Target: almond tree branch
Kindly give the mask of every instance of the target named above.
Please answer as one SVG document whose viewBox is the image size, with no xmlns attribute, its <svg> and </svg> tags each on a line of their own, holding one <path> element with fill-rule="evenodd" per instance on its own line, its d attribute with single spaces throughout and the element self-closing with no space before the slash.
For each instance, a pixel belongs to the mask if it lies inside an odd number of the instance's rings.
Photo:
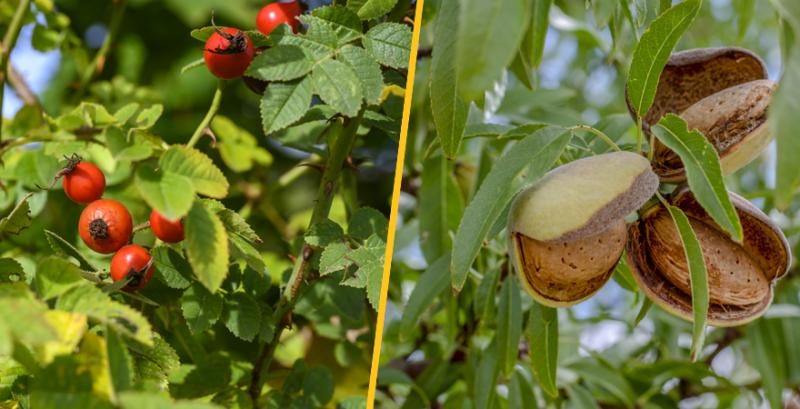
<svg viewBox="0 0 800 409">
<path fill-rule="evenodd" d="M 22 21 L 25 15 L 30 9 L 30 0 L 20 0 L 12 19 L 4 36 L 2 44 L 0 44 L 0 141 L 2 138 L 2 112 L 4 90 L 4 86 L 8 72 L 10 55 L 15 45 L 22 27 Z"/>
<path fill-rule="evenodd" d="M 316 249 L 308 244 L 304 244 L 295 262 L 293 270 L 286 287 L 272 317 L 275 325 L 275 330 L 272 340 L 265 345 L 254 363 L 249 391 L 254 407 L 259 407 L 258 402 L 263 386 L 262 374 L 270 365 L 281 336 L 284 330 L 290 323 L 290 315 L 297 300 L 308 287 L 306 283 L 308 264 Z M 337 190 L 342 169 L 356 139 L 356 135 L 364 110 L 362 109 L 356 117 L 343 121 L 337 120 L 329 125 L 328 155 L 319 188 L 316 201 L 309 224 L 309 228 L 325 220 L 329 217 L 332 202 Z"/>
</svg>

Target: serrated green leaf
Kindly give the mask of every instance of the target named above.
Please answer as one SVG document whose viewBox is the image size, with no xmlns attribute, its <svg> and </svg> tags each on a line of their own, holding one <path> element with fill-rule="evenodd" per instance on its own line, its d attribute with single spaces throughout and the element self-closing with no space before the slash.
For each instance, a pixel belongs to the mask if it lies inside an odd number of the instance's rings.
<svg viewBox="0 0 800 409">
<path fill-rule="evenodd" d="M 543 306 L 533 301 L 531 307 L 526 332 L 529 341 L 531 362 L 534 373 L 543 391 L 552 397 L 556 397 L 559 393 L 556 383 L 556 375 L 558 363 L 559 335 L 557 310 Z"/>
<path fill-rule="evenodd" d="M 351 250 L 346 244 L 338 242 L 336 243 L 331 243 L 323 249 L 320 259 L 319 266 L 320 275 L 323 276 L 345 269 L 353 263 L 347 256 Z"/>
<path fill-rule="evenodd" d="M 30 406 L 39 409 L 81 408 L 104 409 L 112 409 L 111 398 L 113 391 L 109 369 L 105 339 L 92 333 L 87 333 L 76 354 L 59 356 L 38 375 L 31 386 L 30 399 Z"/>
<path fill-rule="evenodd" d="M 412 33 L 410 28 L 406 25 L 395 23 L 381 23 L 371 28 L 366 34 L 363 40 L 363 45 L 367 52 L 381 64 L 394 68 L 404 68 L 408 67 L 410 56 Z"/>
<path fill-rule="evenodd" d="M 235 234 L 252 243 L 261 243 L 262 241 L 258 235 L 241 215 L 234 211 L 229 209 L 222 209 L 216 213 L 225 226 L 228 231 Z"/>
<path fill-rule="evenodd" d="M 26 281 L 26 274 L 21 264 L 15 260 L 10 258 L 0 258 L 0 283 L 5 283 L 22 282 Z"/>
<path fill-rule="evenodd" d="M 229 255 L 228 237 L 223 224 L 217 216 L 199 201 L 195 201 L 185 220 L 185 236 L 184 245 L 191 265 L 198 280 L 212 293 L 218 289 L 227 275 Z"/>
<path fill-rule="evenodd" d="M 712 144 L 697 130 L 688 131 L 686 122 L 679 116 L 672 114 L 668 114 L 660 120 L 658 124 L 652 128 L 652 131 L 664 145 L 679 155 L 684 165 L 689 186 L 697 200 L 716 223 L 728 232 L 734 240 L 741 242 L 743 235 L 741 223 L 725 187 L 718 155 Z"/>
<path fill-rule="evenodd" d="M 661 72 L 666 64 L 672 51 L 697 14 L 701 4 L 701 0 L 687 0 L 671 8 L 654 20 L 648 28 L 642 35 L 634 51 L 628 75 L 627 86 L 628 97 L 633 108 L 638 116 L 644 117 L 653 103 Z"/>
<path fill-rule="evenodd" d="M 155 276 L 162 280 L 169 288 L 184 289 L 191 285 L 192 275 L 191 265 L 176 251 L 166 246 L 159 246 L 154 248 L 150 251 L 155 267 Z"/>
<path fill-rule="evenodd" d="M 343 6 L 327 6 L 314 9 L 310 15 L 300 17 L 303 22 L 312 26 L 316 24 L 326 24 L 332 29 L 338 39 L 338 44 L 340 46 L 360 38 L 362 34 L 362 24 L 357 14 Z"/>
<path fill-rule="evenodd" d="M 262 96 L 260 108 L 262 120 L 262 128 L 265 135 L 270 135 L 274 132 L 279 131 L 293 124 L 302 118 L 308 110 L 311 104 L 312 96 L 312 85 L 310 77 L 306 77 L 301 80 L 288 83 L 274 83 L 269 85 Z"/>
<path fill-rule="evenodd" d="M 325 60 L 314 67 L 311 77 L 311 82 L 315 93 L 319 95 L 322 101 L 346 116 L 353 117 L 357 115 L 362 104 L 363 92 L 358 78 L 355 72 L 347 65 L 339 61 L 333 60 Z"/>
<path fill-rule="evenodd" d="M 144 201 L 163 216 L 172 220 L 181 219 L 187 214 L 191 207 L 195 197 L 194 187 L 190 179 L 179 174 L 164 170 L 158 171 L 149 166 L 139 166 L 136 173 L 135 182 L 137 188 Z"/>
<path fill-rule="evenodd" d="M 5 234 L 17 235 L 30 226 L 31 222 L 30 211 L 30 207 L 28 200 L 32 194 L 27 194 L 22 199 L 6 217 L 0 219 L 0 235 Z"/>
<path fill-rule="evenodd" d="M 252 297 L 245 293 L 241 292 L 237 292 L 225 298 L 222 320 L 226 327 L 237 337 L 247 341 L 251 341 L 260 333 L 261 310 L 258 304 Z"/>
<path fill-rule="evenodd" d="M 160 336 L 156 335 L 153 339 L 153 346 L 141 346 L 133 344 L 129 344 L 135 360 L 136 370 L 136 379 L 138 384 L 142 384 L 151 385 L 162 390 L 168 386 L 167 377 L 180 366 L 180 358 L 170 344 L 163 340 Z"/>
<path fill-rule="evenodd" d="M 311 226 L 305 235 L 305 242 L 313 246 L 320 247 L 324 247 L 332 243 L 339 241 L 343 238 L 344 233 L 340 225 L 328 219 Z"/>
<path fill-rule="evenodd" d="M 185 177 L 189 179 L 194 187 L 195 191 L 200 194 L 219 199 L 224 198 L 227 194 L 229 186 L 228 181 L 220 170 L 216 167 L 211 159 L 201 152 L 195 149 L 183 146 L 171 146 L 162 156 L 159 162 L 163 172 L 171 172 Z"/>
<path fill-rule="evenodd" d="M 164 109 L 162 104 L 155 104 L 151 106 L 140 111 L 135 121 L 135 127 L 142 129 L 148 129 L 155 125 L 155 124 L 162 114 Z"/>
<path fill-rule="evenodd" d="M 430 94 L 432 115 L 436 130 L 444 155 L 449 158 L 453 158 L 458 153 L 464 134 L 469 106 L 467 101 L 463 100 L 458 89 L 457 70 L 452 66 L 458 55 L 457 47 L 459 4 L 458 0 L 443 0 L 434 27 L 434 35 L 430 87 Z"/>
<path fill-rule="evenodd" d="M 43 300 L 48 300 L 56 297 L 62 294 L 71 288 L 82 283 L 83 281 L 78 267 L 67 260 L 62 258 L 52 257 L 48 257 L 41 260 L 37 265 L 34 281 L 37 291 Z"/>
<path fill-rule="evenodd" d="M 266 268 L 263 257 L 255 247 L 254 247 L 247 241 L 237 234 L 229 234 L 228 237 L 230 245 L 231 257 L 234 259 L 243 259 L 250 268 L 259 272 L 266 272 Z"/>
<path fill-rule="evenodd" d="M 89 284 L 85 284 L 71 289 L 59 297 L 56 303 L 56 307 L 61 310 L 85 314 L 91 319 L 103 323 L 112 327 L 121 334 L 134 339 L 146 345 L 152 345 L 152 331 L 149 323 L 139 312 L 124 304 L 119 303 L 113 300 L 106 294 L 99 289 Z"/>
<path fill-rule="evenodd" d="M 468 272 L 482 245 L 487 233 L 521 187 L 521 181 L 517 180 L 522 171 L 528 169 L 527 179 L 534 182 L 544 174 L 561 154 L 570 139 L 570 134 L 559 127 L 546 127 L 536 131 L 517 143 L 499 159 L 481 184 L 472 200 L 466 208 L 454 240 L 451 261 L 452 287 L 458 291 L 463 287 Z"/>
<path fill-rule="evenodd" d="M 88 271 L 98 271 L 100 270 L 96 267 L 87 259 L 71 244 L 53 232 L 45 229 L 45 236 L 53 251 L 60 255 L 73 257 L 78 261 L 81 268 Z"/>
<path fill-rule="evenodd" d="M 705 262 L 700 244 L 691 226 L 687 217 L 679 207 L 669 206 L 669 210 L 682 242 L 684 253 L 689 271 L 693 316 L 693 331 L 691 351 L 691 358 L 694 362 L 702 350 L 705 336 L 705 330 L 709 305 L 709 296 L 708 277 Z"/>
<path fill-rule="evenodd" d="M 199 334 L 211 328 L 217 321 L 221 315 L 223 304 L 223 297 L 219 294 L 213 294 L 200 284 L 193 284 L 185 290 L 180 300 L 181 308 L 183 315 L 190 330 L 195 334 Z"/>
<path fill-rule="evenodd" d="M 339 50 L 337 58 L 351 67 L 358 77 L 363 91 L 366 102 L 371 105 L 377 105 L 380 101 L 384 86 L 383 77 L 380 66 L 369 54 L 365 49 L 356 46 L 348 45 Z"/>
<path fill-rule="evenodd" d="M 134 363 L 125 343 L 116 331 L 111 328 L 107 328 L 106 339 L 109 368 L 114 390 L 120 392 L 132 389 L 134 374 Z"/>
<path fill-rule="evenodd" d="M 362 241 L 367 239 L 374 234 L 384 239 L 386 238 L 388 231 L 388 221 L 385 215 L 373 208 L 369 207 L 361 207 L 354 212 L 348 224 L 348 235 L 354 239 Z"/>
<path fill-rule="evenodd" d="M 143 392 L 137 391 L 135 392 L 125 392 L 119 395 L 119 399 L 122 409 L 222 409 L 222 407 L 212 403 L 197 401 L 173 401 L 163 395 L 150 392 Z"/>
<path fill-rule="evenodd" d="M 347 7 L 357 13 L 358 16 L 363 20 L 370 20 L 375 19 L 384 15 L 391 11 L 397 3 L 397 0 L 347 0 Z"/>
<path fill-rule="evenodd" d="M 246 72 L 245 75 L 265 81 L 287 81 L 299 78 L 307 74 L 314 67 L 314 61 L 309 54 L 303 48 L 293 45 L 277 45 L 277 46 L 269 48 L 254 58 Z"/>
<path fill-rule="evenodd" d="M 271 153 L 265 149 L 260 147 L 255 137 L 245 129 L 239 126 L 225 116 L 217 115 L 213 120 L 210 126 L 217 139 L 217 147 L 220 153 L 221 158 L 229 168 L 235 172 L 239 173 L 251 170 L 253 166 L 254 162 L 267 166 L 271 164 L 273 160 Z"/>
</svg>

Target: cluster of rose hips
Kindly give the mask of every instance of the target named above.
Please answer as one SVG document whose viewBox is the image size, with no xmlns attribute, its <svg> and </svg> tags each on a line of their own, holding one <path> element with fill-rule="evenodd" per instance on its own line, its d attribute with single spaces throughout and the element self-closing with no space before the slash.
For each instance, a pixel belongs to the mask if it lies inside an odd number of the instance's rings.
<svg viewBox="0 0 800 409">
<path fill-rule="evenodd" d="M 209 71 L 216 76 L 223 79 L 234 79 L 242 76 L 255 56 L 264 50 L 260 48 L 256 50 L 251 40 L 244 31 L 237 28 L 223 27 L 216 30 L 205 43 L 204 60 Z M 274 29 L 282 24 L 287 24 L 292 28 L 293 32 L 297 32 L 299 25 L 298 17 L 302 12 L 300 5 L 295 1 L 288 2 L 272 2 L 261 9 L 256 18 L 256 28 L 265 35 L 269 35 Z M 263 92 L 264 85 L 260 87 L 253 83 L 258 80 L 251 79 L 246 83 L 257 92 Z"/>
<path fill-rule="evenodd" d="M 106 182 L 103 172 L 93 164 L 81 161 L 79 157 L 73 156 L 58 176 L 63 177 L 63 188 L 66 195 L 76 203 L 87 205 L 82 212 L 79 219 L 79 234 L 88 247 L 99 253 L 106 254 L 115 253 L 111 262 L 110 274 L 113 281 L 118 281 L 131 277 L 124 289 L 130 291 L 143 288 L 151 279 L 153 272 L 153 261 L 148 251 L 143 247 L 129 243 L 133 233 L 132 217 L 127 208 L 119 202 L 111 199 L 101 199 L 105 189 Z M 150 216 L 150 227 L 156 237 L 165 242 L 174 243 L 182 241 L 185 235 L 182 220 L 169 220 L 153 209 Z"/>
</svg>

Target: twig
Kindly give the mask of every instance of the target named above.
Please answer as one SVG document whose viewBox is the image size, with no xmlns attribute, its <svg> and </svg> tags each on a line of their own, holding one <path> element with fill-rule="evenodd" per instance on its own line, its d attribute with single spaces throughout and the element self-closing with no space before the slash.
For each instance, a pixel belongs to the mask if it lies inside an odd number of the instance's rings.
<svg viewBox="0 0 800 409">
<path fill-rule="evenodd" d="M 735 328 L 727 328 L 722 338 L 716 344 L 715 349 L 703 360 L 707 365 L 711 365 L 712 362 L 719 353 L 744 335 L 739 329 Z"/>
<path fill-rule="evenodd" d="M 30 9 L 30 0 L 20 0 L 18 6 L 5 34 L 0 49 L 0 110 L 2 109 L 3 103 L 3 95 L 2 88 L 5 83 L 8 71 L 10 55 L 16 44 L 22 25 L 23 18 Z M 2 114 L 0 111 L 0 141 L 2 138 Z"/>
<path fill-rule="evenodd" d="M 135 225 L 133 228 L 132 233 L 134 234 L 140 231 L 150 228 L 150 222 L 148 221 Z"/>
<path fill-rule="evenodd" d="M 292 273 L 275 310 L 273 317 L 275 324 L 275 332 L 271 341 L 265 345 L 254 363 L 251 375 L 251 381 L 249 392 L 254 407 L 259 407 L 258 403 L 263 385 L 262 372 L 269 367 L 283 331 L 287 326 L 292 311 L 297 300 L 308 286 L 304 286 L 308 263 L 315 250 L 311 245 L 304 245 L 300 254 L 296 259 Z M 312 213 L 309 228 L 328 218 L 341 171 L 355 141 L 358 128 L 364 111 L 362 108 L 357 117 L 343 121 L 337 120 L 329 125 L 329 151 L 317 196 L 316 203 Z"/>
<path fill-rule="evenodd" d="M 212 102 L 206 115 L 198 126 L 188 142 L 187 143 L 187 147 L 193 147 L 206 132 L 206 130 L 216 114 L 220 106 L 224 84 L 222 80 L 218 80 L 217 86 Z"/>
<path fill-rule="evenodd" d="M 31 105 L 37 108 L 41 111 L 42 109 L 41 103 L 36 95 L 28 85 L 22 75 L 9 64 L 7 69 L 8 75 L 8 81 L 9 83 L 23 102 L 27 105 Z"/>
<path fill-rule="evenodd" d="M 90 64 L 86 68 L 82 75 L 80 84 L 78 90 L 75 95 L 75 98 L 80 98 L 86 90 L 86 88 L 98 72 L 102 72 L 106 62 L 108 54 L 112 45 L 115 41 L 123 18 L 126 4 L 126 0 L 113 0 L 114 6 L 108 28 L 108 31 L 103 43 Z"/>
</svg>

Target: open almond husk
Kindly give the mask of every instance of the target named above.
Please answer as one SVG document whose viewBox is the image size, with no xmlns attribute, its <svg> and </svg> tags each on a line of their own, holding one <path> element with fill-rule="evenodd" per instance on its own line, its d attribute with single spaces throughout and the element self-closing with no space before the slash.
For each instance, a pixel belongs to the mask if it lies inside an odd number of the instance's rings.
<svg viewBox="0 0 800 409">
<path fill-rule="evenodd" d="M 701 246 L 708 274 L 709 296 L 708 324 L 718 326 L 735 326 L 754 320 L 763 314 L 772 301 L 774 282 L 786 273 L 791 263 L 791 255 L 788 243 L 781 230 L 761 211 L 743 198 L 733 193 L 729 193 L 733 204 L 740 218 L 744 233 L 742 243 L 737 243 L 707 215 L 688 188 L 683 188 L 672 195 L 670 202 L 685 212 Z M 691 288 L 683 246 L 674 223 L 667 209 L 659 204 L 645 211 L 641 218 L 630 226 L 626 255 L 628 264 L 640 287 L 651 300 L 672 314 L 693 322 Z"/>
<path fill-rule="evenodd" d="M 615 152 L 577 160 L 552 170 L 537 183 L 518 195 L 511 207 L 508 224 L 510 257 L 523 286 L 533 298 L 545 306 L 560 307 L 573 305 L 593 295 L 608 281 L 624 249 L 627 238 L 625 217 L 637 209 L 653 195 L 658 186 L 658 177 L 652 172 L 649 162 L 641 156 L 630 152 Z"/>
<path fill-rule="evenodd" d="M 665 114 L 672 113 L 682 116 L 686 121 L 689 129 L 697 129 L 706 136 L 719 153 L 723 174 L 731 174 L 756 158 L 770 142 L 772 135 L 767 128 L 766 113 L 777 84 L 767 79 L 767 72 L 764 62 L 752 52 L 741 48 L 727 47 L 694 49 L 673 54 L 661 74 L 653 105 L 642 119 L 646 134 Z M 678 156 L 656 140 L 654 148 L 653 168 L 663 182 L 679 183 L 686 180 L 683 164 Z M 634 118 L 636 114 L 628 99 L 628 107 Z"/>
</svg>

